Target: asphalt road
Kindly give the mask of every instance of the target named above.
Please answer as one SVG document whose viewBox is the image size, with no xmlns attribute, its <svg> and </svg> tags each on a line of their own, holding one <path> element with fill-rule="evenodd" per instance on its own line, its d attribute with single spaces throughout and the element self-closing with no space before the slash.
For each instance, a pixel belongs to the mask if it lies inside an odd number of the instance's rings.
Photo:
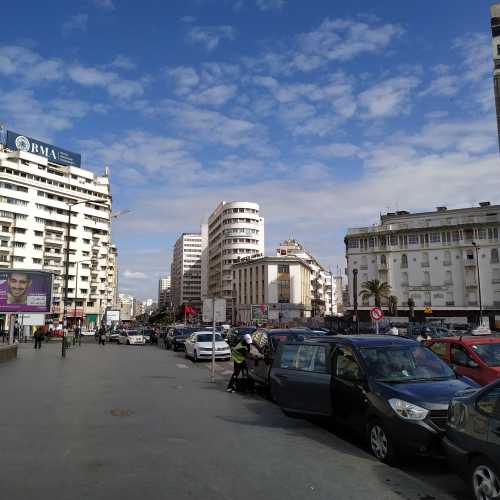
<svg viewBox="0 0 500 500">
<path fill-rule="evenodd" d="M 418 459 L 401 470 L 380 464 L 370 456 L 359 440 L 344 432 L 334 433 L 323 426 L 284 416 L 276 406 L 257 395 L 227 394 L 223 386 L 229 364 L 219 364 L 217 383 L 209 383 L 208 363 L 193 364 L 180 353 L 166 351 L 155 346 L 98 346 L 91 340 L 80 347 L 70 349 L 65 359 L 60 359 L 60 344 L 44 344 L 42 351 L 35 351 L 30 344 L 20 344 L 19 360 L 0 364 L 0 498 L 12 500 L 143 499 L 209 500 L 272 499 L 276 500 L 331 499 L 441 500 L 466 498 L 462 481 L 447 472 L 444 462 Z"/>
</svg>

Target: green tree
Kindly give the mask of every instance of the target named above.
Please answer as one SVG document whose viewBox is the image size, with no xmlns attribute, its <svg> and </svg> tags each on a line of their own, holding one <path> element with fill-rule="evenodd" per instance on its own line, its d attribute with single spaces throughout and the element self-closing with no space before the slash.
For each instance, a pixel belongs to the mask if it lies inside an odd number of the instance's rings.
<svg viewBox="0 0 500 500">
<path fill-rule="evenodd" d="M 389 284 L 385 282 L 381 282 L 377 279 L 373 279 L 362 283 L 362 289 L 360 294 L 363 299 L 373 297 L 377 307 L 381 307 L 381 299 L 389 297 L 391 292 L 391 288 Z"/>
</svg>

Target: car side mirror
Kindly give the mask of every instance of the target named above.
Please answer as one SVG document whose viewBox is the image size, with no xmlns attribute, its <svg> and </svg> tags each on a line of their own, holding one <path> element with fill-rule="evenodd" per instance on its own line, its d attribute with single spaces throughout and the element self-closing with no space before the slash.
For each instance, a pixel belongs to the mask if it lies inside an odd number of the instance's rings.
<svg viewBox="0 0 500 500">
<path fill-rule="evenodd" d="M 479 364 L 473 360 L 472 359 L 468 359 L 466 363 L 466 366 L 470 368 L 478 368 L 479 366 Z"/>
</svg>

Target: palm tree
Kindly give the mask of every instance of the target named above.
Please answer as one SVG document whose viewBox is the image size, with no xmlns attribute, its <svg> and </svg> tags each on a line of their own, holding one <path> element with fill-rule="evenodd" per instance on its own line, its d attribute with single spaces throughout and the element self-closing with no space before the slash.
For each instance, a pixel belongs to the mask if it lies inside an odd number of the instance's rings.
<svg viewBox="0 0 500 500">
<path fill-rule="evenodd" d="M 397 316 L 398 308 L 398 297 L 394 295 L 390 295 L 389 298 L 388 302 L 389 310 L 391 316 Z"/>
<path fill-rule="evenodd" d="M 381 307 L 381 299 L 389 297 L 391 290 L 391 288 L 389 284 L 385 282 L 381 282 L 377 279 L 373 279 L 362 283 L 362 289 L 360 294 L 363 299 L 373 297 L 377 307 Z"/>
</svg>

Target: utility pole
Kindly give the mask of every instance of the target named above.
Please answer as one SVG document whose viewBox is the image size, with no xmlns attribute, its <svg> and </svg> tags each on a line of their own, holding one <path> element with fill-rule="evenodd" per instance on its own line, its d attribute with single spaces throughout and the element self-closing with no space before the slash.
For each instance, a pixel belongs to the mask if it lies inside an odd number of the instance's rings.
<svg viewBox="0 0 500 500">
<path fill-rule="evenodd" d="M 476 254 L 477 277 L 478 279 L 478 287 L 479 309 L 479 326 L 482 326 L 482 299 L 481 286 L 480 275 L 479 260 L 478 255 L 479 247 L 478 247 L 476 242 L 474 240 L 472 243 L 473 247 L 474 246 Z"/>
<path fill-rule="evenodd" d="M 357 281 L 358 273 L 358 269 L 353 269 L 353 298 L 354 314 L 354 318 L 356 325 L 356 334 L 359 335 L 359 328 L 358 307 L 358 294 L 357 287 L 358 289 Z"/>
</svg>

